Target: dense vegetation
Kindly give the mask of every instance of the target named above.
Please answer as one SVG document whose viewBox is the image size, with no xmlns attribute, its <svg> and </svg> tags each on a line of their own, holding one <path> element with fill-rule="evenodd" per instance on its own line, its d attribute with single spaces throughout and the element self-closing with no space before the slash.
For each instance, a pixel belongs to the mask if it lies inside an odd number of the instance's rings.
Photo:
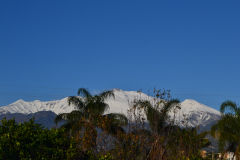
<svg viewBox="0 0 240 160">
<path fill-rule="evenodd" d="M 69 138 L 65 137 L 65 131 L 63 128 L 57 129 L 52 129 L 50 130 L 42 128 L 40 125 L 34 123 L 33 119 L 27 122 L 21 124 L 17 124 L 14 120 L 10 120 L 2 119 L 0 127 L 0 159 L 17 159 L 71 159 L 72 153 L 75 149 L 74 142 Z"/>
<path fill-rule="evenodd" d="M 219 143 L 219 148 L 221 152 L 227 152 L 225 151 L 232 152 L 233 152 L 235 157 L 236 157 L 236 160 L 240 160 L 240 107 L 237 106 L 237 104 L 231 101 L 226 101 L 224 102 L 223 102 L 220 108 L 220 110 L 222 114 L 222 118 L 220 119 L 216 125 L 212 126 L 211 132 L 212 136 L 218 139 Z"/>
<path fill-rule="evenodd" d="M 208 159 L 201 155 L 201 150 L 211 144 L 206 137 L 208 132 L 199 133 L 197 128 L 191 128 L 187 126 L 187 119 L 179 122 L 169 116 L 170 112 L 176 113 L 181 107 L 177 99 L 171 99 L 169 91 L 154 90 L 155 97 L 153 102 L 145 100 L 137 99 L 133 102 L 129 113 L 128 118 L 121 114 L 104 114 L 108 106 L 105 102 L 105 98 L 114 97 L 113 91 L 106 91 L 96 95 L 92 95 L 88 90 L 81 88 L 78 92 L 78 96 L 73 96 L 68 98 L 69 104 L 75 105 L 75 110 L 70 113 L 59 114 L 55 119 L 56 125 L 62 120 L 64 124 L 59 128 L 47 129 L 35 123 L 33 118 L 28 122 L 18 124 L 13 120 L 2 119 L 0 127 L 0 159 L 18 160 L 19 159 L 57 159 L 90 160 L 187 160 L 195 160 Z M 234 152 L 236 157 L 239 158 L 240 145 L 240 110 L 235 103 L 229 101 L 222 103 L 221 110 L 223 117 L 212 129 L 210 134 L 219 140 L 219 147 L 221 152 L 230 151 Z M 185 124 L 184 128 L 179 128 L 179 123 Z"/>
</svg>

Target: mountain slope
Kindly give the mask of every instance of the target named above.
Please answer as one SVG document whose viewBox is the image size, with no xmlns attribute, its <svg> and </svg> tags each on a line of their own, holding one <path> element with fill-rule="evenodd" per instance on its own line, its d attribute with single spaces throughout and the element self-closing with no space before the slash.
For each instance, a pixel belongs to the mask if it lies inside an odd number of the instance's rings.
<svg viewBox="0 0 240 160">
<path fill-rule="evenodd" d="M 180 122 L 185 119 L 188 119 L 188 126 L 194 127 L 199 126 L 202 128 L 208 128 L 217 121 L 220 117 L 220 112 L 216 110 L 205 105 L 199 103 L 193 100 L 187 99 L 181 103 L 181 110 L 176 113 L 176 119 Z M 2 118 L 6 114 L 14 114 L 18 113 L 25 114 L 31 114 L 36 113 L 42 111 L 51 111 L 56 114 L 70 112 L 75 109 L 73 105 L 69 106 L 66 98 L 54 101 L 42 102 L 38 100 L 30 102 L 27 102 L 23 100 L 19 100 L 11 104 L 6 106 L 0 107 L 0 114 Z M 106 113 L 122 113 L 126 115 L 128 114 L 128 110 L 135 98 L 136 99 L 141 99 L 153 101 L 153 97 L 151 97 L 143 93 L 138 92 L 134 91 L 126 91 L 114 89 L 115 99 L 111 98 L 106 100 L 110 107 Z M 171 113 L 172 118 L 174 113 Z"/>
<path fill-rule="evenodd" d="M 41 124 L 42 125 L 47 128 L 51 128 L 56 127 L 56 123 L 55 125 L 54 120 L 56 116 L 56 114 L 54 112 L 50 111 L 40 111 L 38 112 L 29 114 L 17 113 L 12 113 L 2 114 L 0 115 L 0 119 L 7 118 L 5 119 L 10 119 L 14 118 L 17 123 L 22 122 L 28 121 L 32 118 L 34 117 L 35 123 Z"/>
</svg>

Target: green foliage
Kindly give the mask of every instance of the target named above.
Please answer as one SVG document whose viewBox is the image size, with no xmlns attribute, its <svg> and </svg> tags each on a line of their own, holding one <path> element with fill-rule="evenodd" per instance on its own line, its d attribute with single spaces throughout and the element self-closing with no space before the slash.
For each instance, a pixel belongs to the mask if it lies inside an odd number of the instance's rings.
<svg viewBox="0 0 240 160">
<path fill-rule="evenodd" d="M 202 148 L 207 147 L 210 143 L 206 137 L 207 133 L 198 133 L 196 128 L 182 128 L 178 127 L 174 118 L 177 111 L 181 109 L 179 102 L 179 100 L 171 99 L 168 92 L 163 91 L 162 94 L 160 90 L 156 90 L 156 95 L 153 102 L 146 100 L 138 100 L 134 101 L 131 111 L 136 115 L 136 113 L 142 113 L 137 110 L 142 110 L 145 114 L 149 124 L 150 128 L 150 132 L 145 131 L 144 138 L 139 139 L 144 141 L 142 143 L 138 143 L 137 148 L 141 148 L 141 153 L 146 153 L 147 155 L 142 156 L 141 160 L 146 159 L 173 159 L 180 158 L 181 160 L 194 159 L 200 159 L 201 157 L 200 152 Z M 172 112 L 175 114 L 171 120 L 169 113 Z M 129 147 L 124 153 L 128 153 L 133 148 Z M 139 132 L 134 135 L 140 137 Z M 143 119 L 138 117 L 135 119 Z M 135 157 L 129 157 L 133 159 L 137 157 Z M 127 142 L 131 142 L 129 139 Z M 140 117 L 144 115 L 140 115 Z M 148 145 L 148 147 L 144 146 Z"/>
<path fill-rule="evenodd" d="M 78 96 L 72 96 L 68 98 L 69 105 L 71 104 L 75 106 L 75 110 L 70 113 L 63 113 L 58 115 L 55 120 L 56 124 L 61 121 L 65 120 L 66 123 L 61 127 L 64 128 L 68 131 L 69 136 L 74 138 L 78 143 L 79 147 L 83 152 L 96 150 L 97 131 L 96 128 L 99 128 L 108 134 L 115 135 L 119 132 L 124 132 L 123 126 L 128 124 L 128 120 L 125 115 L 116 113 L 106 114 L 104 116 L 104 112 L 110 107 L 105 102 L 106 98 L 114 97 L 113 91 L 105 91 L 101 93 L 95 95 L 91 95 L 91 94 L 88 90 L 84 88 L 80 88 L 78 91 Z"/>
<path fill-rule="evenodd" d="M 40 160 L 49 159 L 66 159 L 70 158 L 75 155 L 74 148 L 75 148 L 74 143 L 72 143 L 71 139 L 67 138 L 63 129 L 55 129 L 47 130 L 49 129 L 44 129 L 39 125 L 34 123 L 34 120 L 32 119 L 28 122 L 23 123 L 18 125 L 14 120 L 10 120 L 2 119 L 0 127 L 0 159 L 7 159 L 11 160 L 20 159 L 42 159 Z"/>
<path fill-rule="evenodd" d="M 218 123 L 213 126 L 212 125 L 211 132 L 212 136 L 219 140 L 219 147 L 220 151 L 225 151 L 235 152 L 235 154 L 240 160 L 240 107 L 237 106 L 236 103 L 235 103 L 231 101 L 224 101 L 220 107 L 220 110 L 222 114 L 222 116 Z"/>
<path fill-rule="evenodd" d="M 109 106 L 103 101 L 107 98 L 114 96 L 112 91 L 106 91 L 96 95 L 91 95 L 88 90 L 82 88 L 77 92 L 82 98 L 77 96 L 69 97 L 69 103 L 75 105 L 76 109 L 70 113 L 63 113 L 57 116 L 55 120 L 56 123 L 65 119 L 66 123 L 61 128 L 53 129 L 46 129 L 39 125 L 34 123 L 33 118 L 28 122 L 18 124 L 13 120 L 2 119 L 0 127 L 0 159 L 16 160 L 26 160 L 30 159 L 37 160 L 44 160 L 49 159 L 55 160 L 59 159 L 76 160 L 147 160 L 198 160 L 202 160 L 200 150 L 209 145 L 209 141 L 205 137 L 207 133 L 198 133 L 196 128 L 181 128 L 176 125 L 174 120 L 172 121 L 169 116 L 170 111 L 181 108 L 178 100 L 171 100 L 168 92 L 161 92 L 156 90 L 155 102 L 144 101 L 140 100 L 133 103 L 133 113 L 140 113 L 135 110 L 141 110 L 146 116 L 144 118 L 142 114 L 134 114 L 133 123 L 128 123 L 128 119 L 124 115 L 115 113 L 107 114 L 103 114 Z M 215 130 L 222 131 L 227 127 L 225 122 L 234 122 L 234 126 L 240 123 L 229 118 L 223 121 Z M 231 132 L 232 142 L 235 142 L 237 133 Z M 149 121 L 149 129 L 146 129 L 145 118 Z M 123 128 L 126 125 L 127 133 Z M 227 141 L 231 140 L 227 136 Z M 168 98 L 163 100 L 163 97 Z"/>
<path fill-rule="evenodd" d="M 113 91 L 105 91 L 96 95 L 91 95 L 89 91 L 88 90 L 84 88 L 80 88 L 78 91 L 78 96 L 73 96 L 69 97 L 68 99 L 69 105 L 71 104 L 75 106 L 75 110 L 70 113 L 64 113 L 60 114 L 56 117 L 55 122 L 56 124 L 61 121 L 65 120 L 67 122 L 64 126 L 66 129 L 78 132 L 78 131 L 82 129 L 81 124 L 79 122 L 87 121 L 93 125 L 97 127 L 99 127 L 105 130 L 108 129 L 107 132 L 115 134 L 118 130 L 122 131 L 121 127 L 123 126 L 121 125 L 126 125 L 128 122 L 128 120 L 124 115 L 120 114 L 112 114 L 114 113 L 103 115 L 105 111 L 110 107 L 104 102 L 106 98 L 114 97 L 114 95 Z M 102 128 L 101 124 L 103 119 L 107 118 L 109 126 L 111 123 L 111 126 L 106 128 Z"/>
<path fill-rule="evenodd" d="M 208 139 L 206 138 L 207 132 L 198 133 L 196 128 L 182 128 L 184 129 L 179 128 L 175 128 L 173 132 L 169 135 L 169 139 L 167 147 L 171 155 L 175 156 L 171 158 L 178 157 L 184 157 L 189 158 L 195 160 L 193 159 L 201 158 L 200 152 L 202 148 L 204 148 L 210 145 L 210 143 Z"/>
<path fill-rule="evenodd" d="M 171 125 L 175 125 L 169 123 L 170 121 L 169 117 L 169 112 L 178 109 L 180 109 L 179 105 L 180 101 L 176 99 L 170 99 L 170 95 L 169 91 L 154 90 L 154 91 L 156 94 L 154 102 L 151 102 L 147 100 L 135 100 L 133 104 L 133 108 L 134 112 L 137 110 L 143 110 L 149 123 L 152 132 L 159 134 L 163 133 L 167 126 Z"/>
</svg>

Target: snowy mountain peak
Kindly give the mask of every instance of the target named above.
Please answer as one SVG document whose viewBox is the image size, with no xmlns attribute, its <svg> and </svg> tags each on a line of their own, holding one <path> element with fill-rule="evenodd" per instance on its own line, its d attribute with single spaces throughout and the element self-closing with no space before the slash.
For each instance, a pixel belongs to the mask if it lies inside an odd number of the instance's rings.
<svg viewBox="0 0 240 160">
<path fill-rule="evenodd" d="M 0 107 L 0 115 L 7 114 L 12 114 L 16 113 L 29 114 L 35 113 L 41 111 L 51 111 L 55 113 L 55 114 L 72 112 L 70 111 L 74 110 L 74 106 L 69 106 L 67 101 L 67 97 L 60 100 L 50 101 L 43 102 L 38 100 L 27 102 L 21 99 L 13 103 L 6 106 Z M 198 125 L 206 126 L 215 122 L 220 118 L 220 112 L 214 109 L 200 103 L 194 100 L 187 99 L 181 103 L 181 110 L 177 114 L 177 119 L 180 121 L 187 117 L 190 121 L 189 122 L 189 126 L 200 126 Z M 136 99 L 153 100 L 153 97 L 149 96 L 145 93 L 134 91 L 124 91 L 120 89 L 113 89 L 114 94 L 116 98 L 110 98 L 105 101 L 110 107 L 106 113 L 122 113 L 128 116 L 128 111 L 130 107 L 132 102 Z M 170 114 L 173 116 L 173 113 Z"/>
<path fill-rule="evenodd" d="M 20 99 L 12 103 L 13 104 L 25 103 L 26 102 L 22 99 Z"/>
<path fill-rule="evenodd" d="M 183 105 L 185 109 L 186 107 L 186 110 L 201 111 L 206 112 L 213 113 L 220 116 L 221 115 L 220 112 L 212 108 L 198 102 L 194 100 L 190 99 L 187 99 L 185 100 L 181 103 L 182 107 Z"/>
</svg>

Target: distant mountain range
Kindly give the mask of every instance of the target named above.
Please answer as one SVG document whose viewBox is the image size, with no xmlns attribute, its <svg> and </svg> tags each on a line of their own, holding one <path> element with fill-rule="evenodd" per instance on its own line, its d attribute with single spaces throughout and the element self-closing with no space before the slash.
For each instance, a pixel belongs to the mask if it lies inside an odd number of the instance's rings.
<svg viewBox="0 0 240 160">
<path fill-rule="evenodd" d="M 70 112 L 75 109 L 73 105 L 68 106 L 67 98 L 62 99 L 54 101 L 50 101 L 44 102 L 37 100 L 31 102 L 27 102 L 23 100 L 19 100 L 9 105 L 0 107 L 0 120 L 4 117 L 11 118 L 15 117 L 16 121 L 21 122 L 25 121 L 31 118 L 31 117 L 35 117 L 36 122 L 41 124 L 46 127 L 50 128 L 55 126 L 54 121 L 55 116 L 60 113 L 66 113 Z M 202 104 L 194 100 L 186 99 L 180 105 L 181 109 L 175 115 L 176 120 L 180 122 L 185 119 L 188 119 L 188 126 L 194 127 L 198 126 L 204 130 L 208 129 L 215 123 L 219 120 L 221 115 L 220 112 L 212 108 Z M 147 95 L 143 93 L 135 91 L 125 91 L 117 89 L 113 89 L 115 98 L 110 98 L 106 100 L 106 103 L 109 104 L 109 110 L 105 113 L 122 113 L 128 116 L 128 110 L 135 98 L 136 99 L 143 99 L 153 101 L 153 97 Z M 173 117 L 173 111 L 170 115 Z"/>
</svg>

